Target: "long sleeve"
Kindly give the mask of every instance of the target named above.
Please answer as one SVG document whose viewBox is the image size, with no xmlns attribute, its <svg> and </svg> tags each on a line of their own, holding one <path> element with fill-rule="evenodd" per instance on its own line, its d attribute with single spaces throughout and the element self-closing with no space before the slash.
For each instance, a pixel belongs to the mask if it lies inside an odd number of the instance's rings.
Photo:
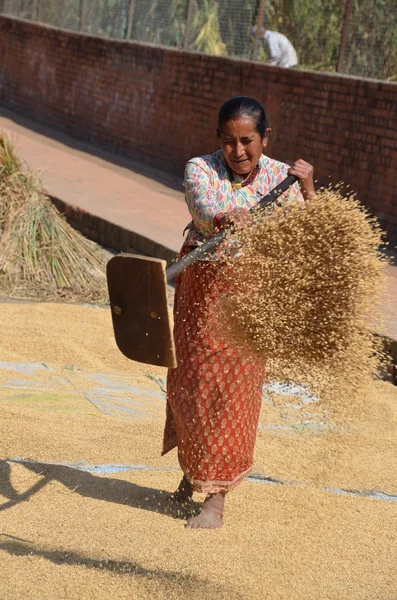
<svg viewBox="0 0 397 600">
<path fill-rule="evenodd" d="M 184 185 L 185 189 L 185 199 L 194 224 L 197 230 L 202 234 L 206 236 L 214 234 L 216 230 L 213 220 L 215 216 L 219 213 L 211 170 L 205 163 L 200 165 L 196 161 L 192 160 L 187 163 L 185 171 Z"/>
<path fill-rule="evenodd" d="M 264 39 L 264 43 L 269 57 L 268 64 L 274 65 L 278 65 L 282 55 L 282 51 L 278 42 L 277 38 L 269 32 Z"/>
</svg>

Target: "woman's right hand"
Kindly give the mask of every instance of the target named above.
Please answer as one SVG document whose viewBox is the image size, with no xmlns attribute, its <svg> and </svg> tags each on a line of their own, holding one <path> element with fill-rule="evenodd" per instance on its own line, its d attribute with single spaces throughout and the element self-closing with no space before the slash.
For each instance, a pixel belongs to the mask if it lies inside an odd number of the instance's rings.
<svg viewBox="0 0 397 600">
<path fill-rule="evenodd" d="M 250 224 L 252 220 L 252 216 L 246 209 L 242 208 L 235 208 L 230 212 L 224 215 L 219 219 L 219 223 L 222 228 L 226 227 L 231 226 L 245 227 Z"/>
<path fill-rule="evenodd" d="M 313 166 L 307 162 L 302 159 L 298 159 L 289 169 L 288 173 L 296 176 L 299 180 L 299 182 L 304 198 L 307 199 L 316 195 L 313 178 Z"/>
</svg>

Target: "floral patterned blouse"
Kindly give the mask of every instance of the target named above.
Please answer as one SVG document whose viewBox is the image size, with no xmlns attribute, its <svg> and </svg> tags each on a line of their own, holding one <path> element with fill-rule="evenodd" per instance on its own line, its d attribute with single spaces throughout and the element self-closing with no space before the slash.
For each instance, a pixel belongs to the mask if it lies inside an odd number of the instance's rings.
<svg viewBox="0 0 397 600">
<path fill-rule="evenodd" d="M 185 197 L 192 220 L 187 226 L 188 234 L 184 246 L 194 247 L 198 246 L 207 238 L 215 234 L 217 230 L 214 218 L 220 213 L 227 213 L 238 207 L 250 209 L 257 204 L 261 197 L 267 194 L 287 176 L 289 167 L 287 164 L 274 160 L 262 154 L 259 163 L 259 173 L 252 183 L 244 187 L 236 189 L 232 185 L 222 150 L 218 150 L 213 154 L 194 158 L 188 161 L 185 170 L 184 186 L 185 190 Z M 304 201 L 298 184 L 297 182 L 277 199 L 277 204 L 294 200 Z M 216 251 L 203 255 L 202 260 L 213 260 L 219 258 Z M 234 182 L 238 183 L 241 179 L 236 175 Z"/>
</svg>

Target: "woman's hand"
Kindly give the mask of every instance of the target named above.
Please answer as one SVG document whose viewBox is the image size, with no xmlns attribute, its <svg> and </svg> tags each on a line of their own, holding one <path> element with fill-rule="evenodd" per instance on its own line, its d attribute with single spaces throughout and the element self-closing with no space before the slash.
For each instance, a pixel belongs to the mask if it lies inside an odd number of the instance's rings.
<svg viewBox="0 0 397 600">
<path fill-rule="evenodd" d="M 223 228 L 229 226 L 245 227 L 250 224 L 252 220 L 252 216 L 246 209 L 240 208 L 235 208 L 230 212 L 220 217 L 219 222 L 220 227 Z"/>
<path fill-rule="evenodd" d="M 315 190 L 313 178 L 313 166 L 302 159 L 298 159 L 291 167 L 289 170 L 289 174 L 294 175 L 298 177 L 303 196 L 306 200 L 315 194 Z"/>
</svg>

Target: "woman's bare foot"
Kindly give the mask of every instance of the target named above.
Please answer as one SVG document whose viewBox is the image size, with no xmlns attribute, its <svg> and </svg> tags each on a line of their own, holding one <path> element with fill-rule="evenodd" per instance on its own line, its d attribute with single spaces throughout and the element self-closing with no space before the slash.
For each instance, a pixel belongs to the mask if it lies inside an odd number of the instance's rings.
<svg viewBox="0 0 397 600">
<path fill-rule="evenodd" d="M 186 528 L 207 529 L 213 529 L 223 527 L 223 513 L 225 498 L 225 493 L 209 494 L 204 502 L 201 512 L 196 516 L 189 518 L 185 526 Z"/>
</svg>

